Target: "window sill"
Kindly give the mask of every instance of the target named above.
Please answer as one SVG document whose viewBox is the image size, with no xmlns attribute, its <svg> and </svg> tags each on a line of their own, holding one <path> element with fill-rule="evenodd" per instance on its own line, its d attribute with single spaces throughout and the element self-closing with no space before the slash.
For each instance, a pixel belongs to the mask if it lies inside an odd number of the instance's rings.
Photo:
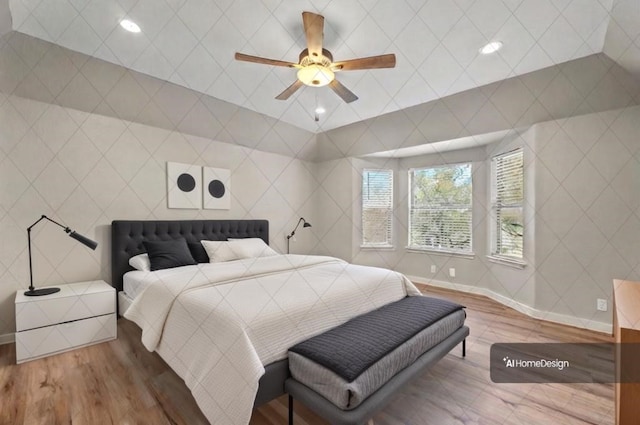
<svg viewBox="0 0 640 425">
<path fill-rule="evenodd" d="M 464 252 L 447 251 L 439 250 L 425 248 L 409 247 L 405 247 L 406 251 L 410 253 L 423 253 L 431 255 L 454 257 L 469 259 L 475 259 L 475 253 L 471 252 L 466 253 Z"/>
<path fill-rule="evenodd" d="M 499 264 L 518 269 L 523 269 L 527 266 L 526 262 L 520 260 L 490 255 L 486 257 L 489 261 L 494 263 Z"/>
<path fill-rule="evenodd" d="M 392 245 L 360 245 L 360 249 L 362 250 L 371 251 L 392 251 L 396 248 Z"/>
</svg>

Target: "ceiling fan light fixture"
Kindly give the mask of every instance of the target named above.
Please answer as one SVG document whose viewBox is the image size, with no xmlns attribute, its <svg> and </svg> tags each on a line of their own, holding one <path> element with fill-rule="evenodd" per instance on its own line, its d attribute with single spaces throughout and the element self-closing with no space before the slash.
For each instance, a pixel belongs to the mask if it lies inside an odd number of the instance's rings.
<svg viewBox="0 0 640 425">
<path fill-rule="evenodd" d="M 480 53 L 486 55 L 494 53 L 501 49 L 503 45 L 503 43 L 499 41 L 492 41 L 484 46 L 480 49 L 479 50 Z"/>
<path fill-rule="evenodd" d="M 313 64 L 304 67 L 298 70 L 297 75 L 298 79 L 305 85 L 315 87 L 322 87 L 327 85 L 335 79 L 335 75 L 333 71 L 327 67 L 317 64 Z"/>
</svg>

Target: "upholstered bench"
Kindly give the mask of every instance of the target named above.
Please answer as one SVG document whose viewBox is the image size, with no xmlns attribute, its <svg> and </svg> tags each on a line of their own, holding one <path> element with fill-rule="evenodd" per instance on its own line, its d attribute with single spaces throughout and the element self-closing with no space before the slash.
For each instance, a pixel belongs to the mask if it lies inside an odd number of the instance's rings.
<svg viewBox="0 0 640 425">
<path fill-rule="evenodd" d="M 465 357 L 465 339 L 470 330 L 464 323 L 466 315 L 461 305 L 442 299 L 418 296 L 405 298 L 350 320 L 344 324 L 300 343 L 289 349 L 289 368 L 292 376 L 285 383 L 285 390 L 289 395 L 289 424 L 293 425 L 293 399 L 298 400 L 334 425 L 359 425 L 367 422 L 376 412 L 382 408 L 401 387 L 428 367 L 440 359 L 461 342 Z"/>
</svg>

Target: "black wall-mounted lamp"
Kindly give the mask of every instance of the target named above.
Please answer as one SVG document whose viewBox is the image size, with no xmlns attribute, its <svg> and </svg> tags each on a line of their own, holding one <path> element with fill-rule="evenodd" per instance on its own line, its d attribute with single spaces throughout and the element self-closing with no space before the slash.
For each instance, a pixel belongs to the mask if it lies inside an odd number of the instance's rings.
<svg viewBox="0 0 640 425">
<path fill-rule="evenodd" d="M 310 223 L 308 223 L 305 219 L 301 217 L 298 221 L 297 225 L 296 226 L 292 232 L 286 237 L 287 241 L 287 254 L 291 253 L 290 252 L 290 240 L 295 234 L 295 232 L 298 228 L 301 223 L 303 223 L 303 228 L 308 228 L 312 227 Z"/>
<path fill-rule="evenodd" d="M 42 220 L 45 219 L 55 224 L 64 229 L 67 234 L 89 248 L 95 250 L 98 244 L 94 241 L 90 239 L 51 219 L 44 215 L 42 215 L 37 221 L 27 228 L 28 238 L 29 269 L 30 277 L 30 283 L 29 290 L 25 291 L 23 295 L 30 296 L 39 296 L 51 294 L 58 292 L 60 288 L 51 287 L 47 288 L 35 289 L 33 285 L 32 259 L 31 248 L 31 229 Z"/>
</svg>

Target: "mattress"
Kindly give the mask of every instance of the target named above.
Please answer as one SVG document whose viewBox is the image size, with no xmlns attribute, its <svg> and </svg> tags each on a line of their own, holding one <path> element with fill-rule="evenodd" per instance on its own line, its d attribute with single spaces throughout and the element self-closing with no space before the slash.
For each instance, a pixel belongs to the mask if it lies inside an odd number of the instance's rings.
<svg viewBox="0 0 640 425">
<path fill-rule="evenodd" d="M 185 284 L 180 280 L 186 271 L 187 274 L 199 273 L 201 269 L 205 270 L 209 263 L 202 263 L 200 264 L 171 268 L 154 271 L 140 271 L 136 270 L 125 273 L 123 277 L 123 291 L 127 296 L 133 300 L 143 293 L 149 287 L 158 282 L 163 282 L 164 284 L 181 287 Z"/>
<path fill-rule="evenodd" d="M 412 363 L 420 356 L 444 340 L 464 324 L 465 314 L 464 310 L 458 310 L 437 321 L 405 342 L 373 364 L 352 381 L 342 377 L 328 368 L 295 352 L 289 352 L 289 367 L 293 378 L 309 387 L 338 407 L 343 410 L 353 409 L 359 405 L 397 373 Z"/>
</svg>

